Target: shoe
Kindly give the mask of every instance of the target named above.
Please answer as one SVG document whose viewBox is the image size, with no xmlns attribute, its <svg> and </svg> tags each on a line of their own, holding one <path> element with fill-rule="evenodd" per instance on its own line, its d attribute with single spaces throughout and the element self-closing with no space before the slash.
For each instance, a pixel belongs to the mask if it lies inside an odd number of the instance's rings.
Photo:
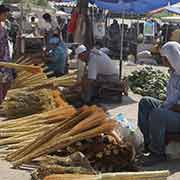
<svg viewBox="0 0 180 180">
<path fill-rule="evenodd" d="M 142 151 L 143 155 L 144 154 L 150 153 L 150 149 L 149 149 L 148 145 L 144 145 L 144 149 Z"/>
<path fill-rule="evenodd" d="M 150 154 L 143 154 L 145 155 L 140 158 L 142 159 L 139 159 L 140 163 L 139 161 L 139 165 L 144 166 L 152 166 L 156 164 L 167 160 L 166 156 L 164 155 L 159 155 L 152 153 L 148 153 Z"/>
<path fill-rule="evenodd" d="M 140 147 L 137 153 L 137 157 L 138 159 L 143 156 L 146 155 L 151 152 L 148 147 L 147 145 L 144 145 Z"/>
</svg>

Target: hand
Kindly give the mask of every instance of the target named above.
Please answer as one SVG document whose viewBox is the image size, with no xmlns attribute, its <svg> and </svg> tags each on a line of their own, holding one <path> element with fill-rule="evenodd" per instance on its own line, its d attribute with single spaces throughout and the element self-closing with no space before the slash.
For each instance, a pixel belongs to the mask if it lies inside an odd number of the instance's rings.
<svg viewBox="0 0 180 180">
<path fill-rule="evenodd" d="M 174 112 L 180 112 L 180 105 L 179 104 L 175 104 L 177 105 L 175 105 L 170 109 Z"/>
</svg>

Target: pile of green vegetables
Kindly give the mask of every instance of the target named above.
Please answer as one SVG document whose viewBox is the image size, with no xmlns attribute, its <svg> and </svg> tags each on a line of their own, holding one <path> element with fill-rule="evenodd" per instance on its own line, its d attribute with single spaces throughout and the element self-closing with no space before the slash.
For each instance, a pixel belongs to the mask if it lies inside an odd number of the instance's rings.
<svg viewBox="0 0 180 180">
<path fill-rule="evenodd" d="M 165 100 L 166 96 L 166 88 L 169 77 L 169 73 L 165 73 L 159 70 L 154 69 L 151 67 L 146 67 L 141 70 L 134 71 L 129 77 L 129 85 L 131 89 L 134 93 L 139 94 L 143 96 L 150 96 L 161 100 Z"/>
</svg>

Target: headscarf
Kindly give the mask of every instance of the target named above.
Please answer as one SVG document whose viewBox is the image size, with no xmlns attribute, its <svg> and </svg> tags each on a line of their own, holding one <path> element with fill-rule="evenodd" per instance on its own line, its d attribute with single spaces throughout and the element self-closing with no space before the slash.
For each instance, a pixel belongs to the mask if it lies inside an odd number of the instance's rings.
<svg viewBox="0 0 180 180">
<path fill-rule="evenodd" d="M 170 41 L 172 42 L 167 42 L 161 49 L 161 56 L 162 56 L 166 57 L 171 65 L 174 69 L 176 74 L 180 75 L 180 44 L 178 42 Z"/>
</svg>

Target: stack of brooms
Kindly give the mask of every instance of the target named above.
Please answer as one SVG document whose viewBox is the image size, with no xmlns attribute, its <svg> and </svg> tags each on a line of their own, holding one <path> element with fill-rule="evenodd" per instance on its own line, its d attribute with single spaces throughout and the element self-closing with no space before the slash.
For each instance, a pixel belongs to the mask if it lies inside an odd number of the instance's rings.
<svg viewBox="0 0 180 180">
<path fill-rule="evenodd" d="M 37 67 L 40 67 L 40 69 L 38 73 L 32 73 L 32 70 L 31 72 L 26 70 L 27 71 L 17 71 L 17 75 L 15 80 L 13 84 L 12 83 L 12 88 L 14 89 L 27 87 L 38 86 L 43 86 L 49 85 L 57 87 L 58 86 L 72 86 L 75 82 L 76 78 L 76 74 L 75 73 L 69 74 L 61 77 L 55 78 L 57 77 L 53 76 L 50 78 L 48 78 L 48 75 L 53 75 L 53 72 L 49 71 L 46 70 L 48 69 L 47 66 L 45 64 L 41 64 Z M 30 58 L 26 58 L 22 57 L 15 61 L 18 67 L 19 66 L 32 66 L 31 64 L 32 62 Z"/>
<path fill-rule="evenodd" d="M 29 115 L 29 116 L 19 118 L 0 123 L 0 145 L 6 148 L 5 151 L 6 160 L 13 162 L 14 167 L 19 167 L 25 164 L 30 164 L 38 161 L 40 162 L 39 158 L 41 158 L 49 154 L 56 153 L 62 156 L 68 156 L 79 151 L 83 152 L 90 162 L 93 167 L 97 170 L 104 171 L 117 171 L 109 166 L 109 162 L 117 166 L 124 167 L 131 163 L 134 158 L 134 150 L 132 146 L 125 143 L 118 137 L 114 130 L 118 125 L 116 121 L 109 119 L 101 108 L 94 106 L 88 107 L 86 106 L 77 111 L 71 106 L 66 103 L 61 96 L 62 96 L 57 90 L 50 93 L 47 89 L 52 89 L 61 85 L 64 86 L 71 86 L 75 81 L 75 75 L 73 74 L 58 78 L 47 79 L 47 76 L 41 70 L 34 74 L 34 69 L 30 71 L 18 71 L 16 80 L 13 87 L 18 89 L 13 89 L 8 92 L 9 100 L 10 104 L 6 106 L 7 110 L 11 108 L 13 113 L 8 116 L 11 117 L 16 117 L 13 108 L 17 108 L 13 101 L 18 99 L 19 95 L 17 94 L 22 94 L 27 97 L 22 99 L 26 99 L 28 102 L 28 97 L 32 98 L 31 94 L 35 93 L 44 91 L 44 97 L 47 95 L 49 99 L 54 98 L 54 102 L 50 100 L 52 106 L 49 108 L 37 111 L 49 111 L 36 114 L 32 114 L 38 112 L 32 111 L 22 116 Z M 49 167 L 50 172 L 55 174 L 62 173 L 75 173 L 88 172 L 88 170 L 81 167 L 76 168 L 72 167 L 65 168 L 58 164 L 54 164 L 55 171 L 47 165 L 45 168 Z M 24 105 L 20 97 L 20 110 Z M 93 151 L 89 153 L 89 149 L 93 149 Z M 33 104 L 33 100 L 29 100 L 32 102 L 31 105 Z M 21 91 L 25 94 L 19 92 Z M 43 88 L 49 87 L 46 89 Z"/>
<path fill-rule="evenodd" d="M 60 152 L 56 153 L 61 156 L 66 156 L 76 152 L 82 152 L 87 158 L 91 163 L 92 167 L 97 171 L 104 172 L 118 172 L 123 171 L 128 169 L 135 170 L 133 166 L 134 165 L 129 163 L 132 162 L 134 158 L 135 152 L 133 152 L 133 148 L 132 145 L 126 142 L 122 142 L 122 141 L 118 143 L 117 142 L 112 136 L 106 135 L 100 135 L 93 138 L 91 138 L 75 143 L 68 147 L 63 149 L 62 148 Z"/>
<path fill-rule="evenodd" d="M 40 89 L 29 91 L 22 89 L 17 89 L 8 91 L 7 95 L 4 101 L 1 106 L 2 108 L 1 112 L 9 119 L 13 119 L 23 117 L 37 113 L 39 113 L 49 111 L 57 107 L 63 107 L 68 105 L 64 100 L 63 96 L 60 92 L 59 90 L 54 90 L 42 88 L 43 89 Z"/>
<path fill-rule="evenodd" d="M 78 143 L 82 143 L 84 141 L 92 141 L 94 137 L 99 137 L 103 134 L 106 134 L 114 138 L 114 147 L 120 152 L 123 146 L 121 141 L 114 131 L 117 126 L 117 122 L 109 119 L 102 109 L 95 106 L 81 108 L 77 113 L 71 106 L 63 108 L 54 110 L 47 113 L 43 113 L 34 115 L 19 119 L 7 121 L 0 124 L 1 138 L 0 145 L 6 145 L 7 150 L 8 154 L 5 158 L 13 163 L 14 167 L 18 167 L 22 165 L 31 163 L 38 158 L 61 150 L 67 149 L 67 153 L 70 154 L 68 148 L 73 148 L 70 146 Z M 127 147 L 128 150 L 122 151 L 118 154 L 122 157 L 126 155 L 126 160 L 129 164 L 133 157 L 134 153 L 132 147 L 128 146 Z M 96 161 L 98 157 L 98 152 L 92 151 L 91 155 L 94 154 L 90 159 L 91 161 L 93 156 L 96 157 Z M 89 148 L 95 148 L 95 146 L 89 144 Z M 118 146 L 119 142 L 122 144 Z"/>
<path fill-rule="evenodd" d="M 25 116 L 50 110 L 56 107 L 56 103 L 55 101 L 59 98 L 59 94 L 53 97 L 54 91 L 51 89 L 55 89 L 60 86 L 71 86 L 75 83 L 76 79 L 75 73 L 66 75 L 58 78 L 54 77 L 49 79 L 47 77 L 48 73 L 44 73 L 44 69 L 47 68 L 43 66 L 37 66 L 31 65 L 31 59 L 27 58 L 21 57 L 14 63 L 1 63 L 0 61 L 0 66 L 10 68 L 16 69 L 17 74 L 16 78 L 12 85 L 12 89 L 8 91 L 6 98 L 2 105 L 1 110 L 1 115 L 4 116 L 4 115 L 9 119 L 15 118 L 19 118 Z M 64 104 L 64 101 L 61 101 L 61 97 L 60 99 L 59 105 Z"/>
<path fill-rule="evenodd" d="M 68 174 L 72 173 L 73 174 L 96 174 L 89 161 L 81 152 L 76 152 L 72 154 L 71 155 L 62 157 L 54 155 L 49 155 L 45 156 L 40 159 L 40 165 L 38 169 L 34 171 L 33 170 L 32 176 L 33 180 L 40 180 L 49 175 L 54 174 L 60 173 L 63 174 L 67 173 Z"/>
<path fill-rule="evenodd" d="M 102 133 L 113 134 L 112 131 L 117 125 L 116 121 L 109 120 L 106 115 L 101 108 L 94 106 L 91 107 L 85 107 L 78 112 L 73 118 L 67 118 L 59 121 L 59 123 L 49 129 L 42 134 L 39 135 L 34 141 L 11 153 L 7 157 L 7 159 L 13 162 L 14 166 L 17 167 L 25 163 L 29 163 L 33 160 L 37 158 L 67 147 L 76 142 L 94 137 L 98 136 Z M 55 120 L 58 121 L 56 118 L 55 116 Z"/>
<path fill-rule="evenodd" d="M 4 152 L 13 151 L 33 141 L 40 135 L 50 129 L 58 127 L 59 125 L 67 119 L 72 117 L 76 114 L 76 110 L 71 106 L 67 105 L 69 106 L 59 107 L 50 111 L 38 114 L 35 114 L 21 118 L 5 121 L 1 122 L 0 125 L 0 145 L 4 147 L 7 151 Z"/>
<path fill-rule="evenodd" d="M 0 62 L 0 67 L 11 68 L 16 70 L 16 78 L 13 84 L 12 83 L 12 88 L 14 89 L 28 87 L 37 86 L 41 86 L 51 85 L 52 87 L 65 86 L 71 86 L 75 83 L 76 79 L 76 75 L 75 73 L 69 74 L 61 77 L 55 78 L 57 77 L 53 77 L 49 79 L 47 77 L 48 73 L 53 73 L 51 72 L 44 73 L 44 70 L 48 68 L 43 64 L 41 64 L 37 66 L 29 64 L 30 63 L 31 63 L 30 59 L 28 58 L 24 60 L 23 58 L 24 57 L 20 58 L 14 63 L 10 63 Z"/>
<path fill-rule="evenodd" d="M 132 146 L 125 143 L 118 144 L 116 140 L 113 137 L 105 135 L 101 135 L 94 138 L 86 139 L 82 141 L 79 141 L 63 149 L 58 150 L 53 156 L 45 156 L 40 162 L 40 167 L 32 174 L 35 180 L 43 179 L 42 177 L 52 174 L 95 174 L 95 172 L 102 172 L 100 173 L 109 172 L 118 172 L 128 170 L 134 170 L 132 164 L 134 157 L 134 155 Z M 107 138 L 111 139 L 108 142 Z"/>
<path fill-rule="evenodd" d="M 52 91 L 48 89 L 38 89 L 40 90 L 32 91 L 26 91 L 20 90 L 22 91 L 16 91 L 13 93 L 7 93 L 7 95 L 3 103 L 2 104 L 3 112 L 8 119 L 18 118 L 30 115 L 37 113 L 48 111 L 52 109 L 56 108 L 56 103 L 55 103 Z"/>
</svg>

